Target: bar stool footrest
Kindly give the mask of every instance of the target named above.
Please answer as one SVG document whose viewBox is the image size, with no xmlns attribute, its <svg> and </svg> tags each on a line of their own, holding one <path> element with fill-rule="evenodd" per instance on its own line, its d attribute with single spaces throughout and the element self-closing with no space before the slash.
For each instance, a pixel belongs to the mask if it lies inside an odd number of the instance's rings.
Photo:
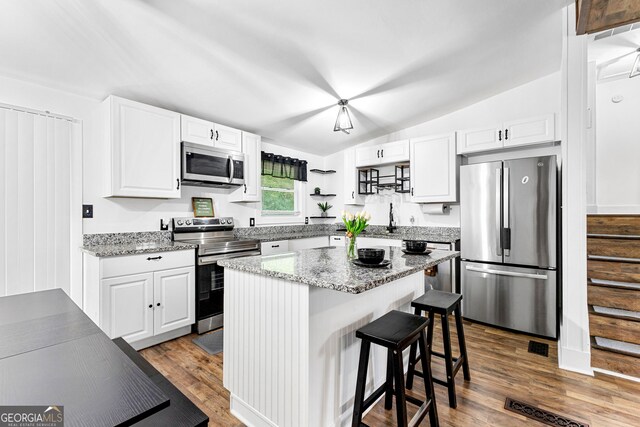
<svg viewBox="0 0 640 427">
<path fill-rule="evenodd" d="M 385 382 L 378 388 L 368 397 L 364 400 L 363 405 L 363 412 L 365 411 L 377 401 L 381 396 L 385 394 L 386 388 L 386 382 Z"/>
</svg>

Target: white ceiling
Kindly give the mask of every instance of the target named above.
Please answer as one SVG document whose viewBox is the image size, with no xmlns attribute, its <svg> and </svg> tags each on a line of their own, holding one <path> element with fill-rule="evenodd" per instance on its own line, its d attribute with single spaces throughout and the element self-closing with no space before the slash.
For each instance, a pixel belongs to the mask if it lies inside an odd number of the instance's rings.
<svg viewBox="0 0 640 427">
<path fill-rule="evenodd" d="M 277 143 L 324 155 L 363 141 L 428 120 L 560 69 L 561 55 L 561 11 L 565 0 L 401 0 L 284 0 L 270 1 L 248 0 L 217 1 L 175 0 L 4 0 L 0 5 L 0 74 L 30 80 L 100 99 L 111 93 L 211 120 L 261 134 Z M 355 128 L 351 135 L 333 131 L 339 98 L 348 98 Z"/>
</svg>

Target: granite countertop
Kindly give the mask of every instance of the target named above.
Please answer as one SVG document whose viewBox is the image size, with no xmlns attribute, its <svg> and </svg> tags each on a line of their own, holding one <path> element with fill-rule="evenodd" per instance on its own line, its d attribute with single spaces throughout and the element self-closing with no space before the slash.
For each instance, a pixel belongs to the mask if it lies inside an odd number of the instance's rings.
<svg viewBox="0 0 640 427">
<path fill-rule="evenodd" d="M 451 243 L 459 240 L 459 235 L 451 233 L 435 233 L 427 231 L 415 230 L 409 231 L 401 231 L 392 233 L 378 232 L 362 232 L 357 238 L 375 238 L 405 240 L 423 240 L 436 243 Z M 246 238 L 256 239 L 262 242 L 320 237 L 338 235 L 343 236 L 346 231 L 313 231 L 307 232 L 303 231 L 294 233 L 282 232 L 275 232 L 267 234 L 263 234 L 257 233 L 250 236 L 242 236 Z"/>
<path fill-rule="evenodd" d="M 158 241 L 154 242 L 149 242 L 135 243 L 137 242 L 88 245 L 82 246 L 81 250 L 85 253 L 98 257 L 106 257 L 127 255 L 138 254 L 173 251 L 195 249 L 198 245 L 169 241 Z"/>
<path fill-rule="evenodd" d="M 355 294 L 361 293 L 449 260 L 459 256 L 459 252 L 453 251 L 441 251 L 437 250 L 428 255 L 408 255 L 403 253 L 400 248 L 384 246 L 386 250 L 385 258 L 391 260 L 391 266 L 386 268 L 369 268 L 356 266 L 347 260 L 345 247 L 333 247 L 310 249 L 276 255 L 244 257 L 219 261 L 219 265 L 229 269 L 242 271 L 270 277 L 274 277 L 314 286 Z"/>
</svg>

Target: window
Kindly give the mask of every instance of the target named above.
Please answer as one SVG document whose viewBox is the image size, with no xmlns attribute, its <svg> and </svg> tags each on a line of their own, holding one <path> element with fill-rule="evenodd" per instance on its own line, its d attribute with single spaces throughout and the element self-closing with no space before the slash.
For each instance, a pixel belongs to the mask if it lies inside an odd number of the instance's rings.
<svg viewBox="0 0 640 427">
<path fill-rule="evenodd" d="M 298 200 L 296 188 L 296 181 L 286 178 L 275 177 L 268 175 L 261 175 L 262 189 L 262 209 L 263 215 L 296 215 L 299 213 Z"/>
</svg>

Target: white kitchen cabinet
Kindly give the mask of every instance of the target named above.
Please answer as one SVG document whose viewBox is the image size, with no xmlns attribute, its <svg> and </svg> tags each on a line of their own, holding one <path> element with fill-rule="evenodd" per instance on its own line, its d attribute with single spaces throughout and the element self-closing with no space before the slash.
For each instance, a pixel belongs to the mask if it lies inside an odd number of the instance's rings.
<svg viewBox="0 0 640 427">
<path fill-rule="evenodd" d="M 187 142 L 196 143 L 213 147 L 215 135 L 215 124 L 212 122 L 182 114 L 181 117 L 181 140 Z"/>
<path fill-rule="evenodd" d="M 393 142 L 371 146 L 360 147 L 356 148 L 355 161 L 355 167 L 365 167 L 386 164 L 409 162 L 409 140 L 402 140 Z"/>
<path fill-rule="evenodd" d="M 174 112 L 113 96 L 109 96 L 101 105 L 101 112 L 103 129 L 99 130 L 104 142 L 104 153 L 106 157 L 106 174 L 105 197 L 179 198 L 181 194 L 180 189 L 180 115 Z"/>
<path fill-rule="evenodd" d="M 494 125 L 468 130 L 461 130 L 457 132 L 457 154 L 463 154 L 480 152 L 512 147 L 551 142 L 555 141 L 555 123 L 554 114 L 548 114 L 539 116 L 516 120 L 508 121 Z"/>
<path fill-rule="evenodd" d="M 344 187 L 344 205 L 363 205 L 364 203 L 361 196 L 358 192 L 358 172 L 356 168 L 356 149 L 351 148 L 344 150 L 344 177 L 343 181 Z"/>
<path fill-rule="evenodd" d="M 209 146 L 234 151 L 242 152 L 242 131 L 226 126 L 209 121 L 185 115 L 181 115 L 181 140 L 185 142 L 197 143 Z"/>
<path fill-rule="evenodd" d="M 329 246 L 345 246 L 346 244 L 346 236 L 343 235 L 339 236 L 335 235 L 329 237 Z"/>
<path fill-rule="evenodd" d="M 133 342 L 153 336 L 154 330 L 154 320 L 153 273 L 130 275 L 102 280 L 101 287 L 101 319 L 100 326 L 110 338 L 122 337 L 129 342 Z"/>
<path fill-rule="evenodd" d="M 289 251 L 289 240 L 279 240 L 281 241 L 261 242 L 261 253 L 263 256 L 270 255 L 285 253 Z"/>
<path fill-rule="evenodd" d="M 498 124 L 484 127 L 466 130 L 457 131 L 457 153 L 460 154 L 482 151 L 499 149 L 503 147 L 502 139 L 498 137 L 502 125 Z"/>
<path fill-rule="evenodd" d="M 218 124 L 215 124 L 215 130 L 214 147 L 228 150 L 242 152 L 242 131 L 226 126 Z"/>
<path fill-rule="evenodd" d="M 109 257 L 97 257 L 87 254 L 83 255 L 84 312 L 111 338 L 122 337 L 137 349 L 152 345 L 190 333 L 191 326 L 195 321 L 195 255 L 192 249 L 188 250 Z"/>
<path fill-rule="evenodd" d="M 319 237 L 296 239 L 289 240 L 288 247 L 289 251 L 294 251 L 306 249 L 320 248 L 328 246 L 328 238 L 325 236 L 321 236 Z"/>
<path fill-rule="evenodd" d="M 542 116 L 519 120 L 509 121 L 504 123 L 504 147 L 511 147 L 548 142 L 553 142 L 555 139 L 555 123 L 553 114 L 548 114 Z"/>
<path fill-rule="evenodd" d="M 402 247 L 402 240 L 400 239 L 375 238 L 371 237 L 364 237 L 358 236 L 357 239 L 356 244 L 358 248 L 363 248 L 370 247 L 381 246 Z"/>
<path fill-rule="evenodd" d="M 194 323 L 195 319 L 195 285 L 194 270 L 191 266 L 181 268 L 161 271 L 153 273 L 154 299 L 154 334 L 158 334 L 168 332 L 181 327 L 188 326 Z"/>
<path fill-rule="evenodd" d="M 410 173 L 411 201 L 415 203 L 441 203 L 457 201 L 457 187 L 458 167 L 456 149 L 456 136 L 454 132 L 442 135 L 410 139 Z"/>
<path fill-rule="evenodd" d="M 242 145 L 244 157 L 244 172 L 245 184 L 230 194 L 230 201 L 235 202 L 259 202 L 261 199 L 261 136 L 242 131 Z"/>
</svg>

